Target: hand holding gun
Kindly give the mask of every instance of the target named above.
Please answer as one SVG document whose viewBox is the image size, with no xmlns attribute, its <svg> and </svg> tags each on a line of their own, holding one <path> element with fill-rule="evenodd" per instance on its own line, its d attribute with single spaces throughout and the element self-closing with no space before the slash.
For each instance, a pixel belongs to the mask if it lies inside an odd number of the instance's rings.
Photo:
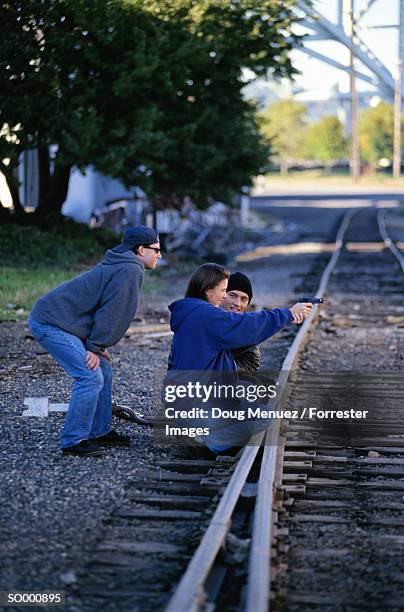
<svg viewBox="0 0 404 612">
<path fill-rule="evenodd" d="M 299 324 L 303 322 L 306 317 L 310 314 L 312 306 L 311 302 L 301 303 L 299 302 L 290 308 L 290 310 L 293 316 L 293 323 Z"/>
<path fill-rule="evenodd" d="M 300 324 L 310 314 L 313 304 L 320 304 L 324 303 L 324 298 L 300 297 L 298 303 L 296 304 L 290 309 L 293 315 L 293 323 Z"/>
</svg>

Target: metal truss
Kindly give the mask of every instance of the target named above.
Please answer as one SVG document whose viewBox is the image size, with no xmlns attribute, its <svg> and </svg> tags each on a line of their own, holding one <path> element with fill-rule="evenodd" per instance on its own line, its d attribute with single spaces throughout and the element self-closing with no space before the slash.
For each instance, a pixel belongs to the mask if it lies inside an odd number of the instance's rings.
<svg viewBox="0 0 404 612">
<path fill-rule="evenodd" d="M 335 23 L 326 18 L 316 7 L 316 3 L 311 4 L 304 0 L 298 0 L 298 7 L 304 16 L 300 23 L 309 30 L 309 34 L 305 37 L 305 41 L 312 42 L 328 40 L 339 43 L 352 52 L 355 60 L 355 77 L 370 84 L 385 98 L 393 100 L 395 92 L 397 74 L 393 74 L 372 51 L 361 38 L 361 21 L 371 7 L 378 1 L 384 2 L 387 0 L 369 0 L 365 6 L 360 12 L 355 14 L 354 32 L 353 37 L 344 19 L 344 13 L 346 9 L 347 0 L 337 0 L 337 22 Z M 399 47 L 397 51 L 397 71 L 403 69 L 404 57 L 404 0 L 399 0 L 399 23 L 384 27 L 393 27 L 399 29 Z M 307 45 L 303 44 L 301 51 L 333 67 L 349 73 L 353 70 L 350 64 L 344 65 L 338 59 L 329 57 Z M 358 64 L 363 68 L 357 68 Z"/>
</svg>

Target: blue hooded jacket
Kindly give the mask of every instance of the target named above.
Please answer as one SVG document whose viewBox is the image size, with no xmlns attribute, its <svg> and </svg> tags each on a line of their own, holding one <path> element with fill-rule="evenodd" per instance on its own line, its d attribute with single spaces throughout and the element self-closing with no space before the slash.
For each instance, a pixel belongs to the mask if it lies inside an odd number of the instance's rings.
<svg viewBox="0 0 404 612">
<path fill-rule="evenodd" d="M 174 334 L 172 349 L 172 370 L 205 370 L 228 371 L 236 370 L 236 366 L 230 351 L 235 348 L 260 343 L 274 335 L 294 318 L 289 308 L 279 308 L 252 313 L 231 313 L 214 306 L 203 300 L 194 298 L 185 298 L 172 303 L 169 307 L 171 314 L 170 326 Z"/>
</svg>

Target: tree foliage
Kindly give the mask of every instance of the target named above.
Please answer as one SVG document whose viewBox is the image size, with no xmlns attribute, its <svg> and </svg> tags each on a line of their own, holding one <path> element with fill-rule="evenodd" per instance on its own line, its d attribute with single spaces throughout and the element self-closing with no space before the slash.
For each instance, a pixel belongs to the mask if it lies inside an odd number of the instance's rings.
<svg viewBox="0 0 404 612">
<path fill-rule="evenodd" d="M 21 212 L 15 171 L 21 151 L 38 149 L 40 176 L 38 214 L 58 213 L 66 197 L 70 172 L 73 166 L 83 169 L 88 165 L 129 185 L 139 184 L 156 202 L 179 201 L 187 194 L 202 205 L 211 198 L 227 200 L 266 165 L 268 146 L 258 131 L 254 106 L 243 98 L 242 89 L 246 82 L 257 75 L 285 76 L 293 72 L 289 57 L 292 41 L 289 28 L 296 19 L 293 12 L 295 0 L 237 0 L 4 0 L 0 8 L 0 20 L 8 36 L 0 38 L 0 160 L 9 159 L 9 164 L 0 163 L 11 190 L 16 210 Z"/>
<path fill-rule="evenodd" d="M 191 0 L 151 0 L 144 5 L 156 15 L 169 15 L 170 22 L 180 24 L 190 37 L 191 52 L 184 59 L 185 69 L 178 71 L 174 98 L 162 118 L 162 129 L 169 139 L 167 149 L 151 167 L 153 174 L 151 179 L 155 192 L 168 196 L 173 193 L 190 195 L 196 201 L 207 201 L 210 197 L 229 201 L 233 192 L 251 183 L 251 176 L 267 168 L 268 148 L 257 127 L 255 107 L 243 98 L 242 89 L 249 79 L 268 72 L 278 76 L 285 76 L 293 72 L 288 53 L 292 41 L 286 39 L 285 33 L 296 19 L 292 12 L 293 2 L 244 0 L 233 2 L 226 0 L 208 0 L 196 2 Z M 189 78 L 183 79 L 188 70 Z"/>
<path fill-rule="evenodd" d="M 341 121 L 336 116 L 326 116 L 317 122 L 310 124 L 307 131 L 306 140 L 306 154 L 308 158 L 319 160 L 325 164 L 329 164 L 339 159 L 346 157 L 348 152 L 347 141 L 344 132 L 344 127 Z"/>
<path fill-rule="evenodd" d="M 377 165 L 378 161 L 383 158 L 392 159 L 393 153 L 394 123 L 394 106 L 385 102 L 380 102 L 376 107 L 367 109 L 362 112 L 359 121 L 359 133 L 361 153 L 362 159 L 372 165 Z"/>
<path fill-rule="evenodd" d="M 82 169 L 91 164 L 101 171 L 116 176 L 123 175 L 128 162 L 136 168 L 144 158 L 142 152 L 161 136 L 153 131 L 157 116 L 161 111 L 153 94 L 158 88 L 163 89 L 169 78 L 160 61 L 164 32 L 158 21 L 143 12 L 115 1 L 79 0 L 27 0 L 13 1 L 2 3 L 1 11 L 2 23 L 9 36 L 2 38 L 0 44 L 0 61 L 2 80 L 0 103 L 0 125 L 8 126 L 9 138 L 1 139 L 1 157 L 11 159 L 8 167 L 2 169 L 10 185 L 16 189 L 16 182 L 12 171 L 22 150 L 38 148 L 40 176 L 39 212 L 59 211 L 66 196 L 70 169 L 74 165 Z M 51 161 L 49 153 L 50 145 L 57 145 L 57 153 Z"/>
<path fill-rule="evenodd" d="M 270 142 L 275 157 L 279 162 L 283 173 L 287 172 L 289 165 L 295 160 L 304 155 L 304 146 L 306 135 L 306 116 L 307 110 L 305 105 L 290 99 L 283 99 L 270 104 L 260 115 L 261 131 Z"/>
</svg>

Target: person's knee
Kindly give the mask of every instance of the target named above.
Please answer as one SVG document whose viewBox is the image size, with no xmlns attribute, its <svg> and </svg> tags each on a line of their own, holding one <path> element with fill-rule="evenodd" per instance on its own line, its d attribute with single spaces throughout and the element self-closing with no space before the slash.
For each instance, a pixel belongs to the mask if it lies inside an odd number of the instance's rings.
<svg viewBox="0 0 404 612">
<path fill-rule="evenodd" d="M 94 388 L 98 392 L 103 388 L 104 384 L 104 376 L 102 371 L 100 367 L 95 370 L 87 369 L 82 372 L 76 379 L 86 386 Z"/>
</svg>

